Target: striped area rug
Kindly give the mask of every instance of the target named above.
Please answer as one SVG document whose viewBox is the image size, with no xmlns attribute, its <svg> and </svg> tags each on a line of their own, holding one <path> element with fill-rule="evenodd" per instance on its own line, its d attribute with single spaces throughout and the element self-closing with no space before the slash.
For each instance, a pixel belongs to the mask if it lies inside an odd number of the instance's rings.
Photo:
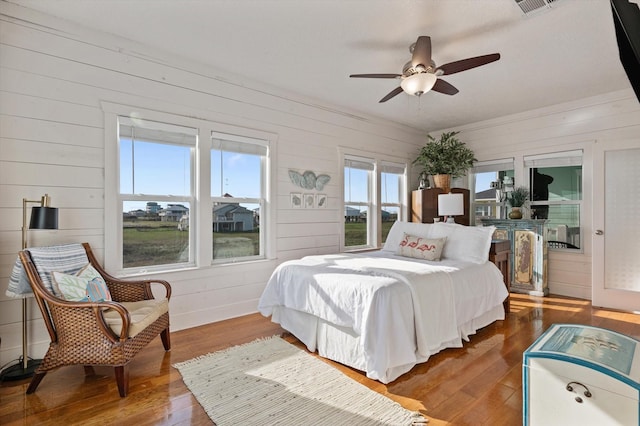
<svg viewBox="0 0 640 426">
<path fill-rule="evenodd" d="M 217 426 L 256 425 L 417 425 L 426 423 L 426 419 L 419 414 L 405 409 L 397 403 L 350 379 L 329 365 L 279 338 L 274 336 L 206 355 L 174 365 L 180 372 L 186 385 Z"/>
</svg>

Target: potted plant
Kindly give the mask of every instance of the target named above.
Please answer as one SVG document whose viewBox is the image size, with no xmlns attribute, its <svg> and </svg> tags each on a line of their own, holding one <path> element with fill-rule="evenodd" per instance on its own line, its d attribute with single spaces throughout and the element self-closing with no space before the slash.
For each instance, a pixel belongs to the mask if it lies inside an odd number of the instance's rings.
<svg viewBox="0 0 640 426">
<path fill-rule="evenodd" d="M 427 135 L 428 141 L 426 145 L 421 148 L 418 156 L 413 163 L 422 166 L 422 172 L 428 175 L 433 175 L 435 186 L 439 188 L 444 188 L 447 192 L 450 187 L 450 180 L 465 175 L 468 169 L 472 167 L 476 160 L 474 152 L 456 137 L 459 131 L 444 132 L 437 140 L 430 135 Z"/>
<path fill-rule="evenodd" d="M 512 219 L 520 219 L 523 217 L 521 209 L 522 207 L 529 198 L 530 193 L 527 187 L 523 186 L 518 186 L 512 191 L 507 193 L 506 199 L 507 203 L 512 209 L 508 216 Z"/>
</svg>

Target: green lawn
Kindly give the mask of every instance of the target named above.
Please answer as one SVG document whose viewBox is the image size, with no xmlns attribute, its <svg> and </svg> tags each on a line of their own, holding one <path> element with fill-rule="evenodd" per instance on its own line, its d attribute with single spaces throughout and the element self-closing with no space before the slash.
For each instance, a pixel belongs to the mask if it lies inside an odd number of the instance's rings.
<svg viewBox="0 0 640 426">
<path fill-rule="evenodd" d="M 149 266 L 184 262 L 188 260 L 189 238 L 189 231 L 179 231 L 175 222 L 138 220 L 124 222 L 123 239 L 124 268 L 143 266 Z M 257 230 L 253 232 L 231 232 L 225 233 L 219 232 L 213 233 L 213 244 L 214 258 L 219 259 L 250 256 L 259 254 L 259 234 Z M 362 222 L 345 223 L 345 246 L 366 245 L 366 223 Z M 383 242 L 390 229 L 394 222 L 382 222 Z"/>
<path fill-rule="evenodd" d="M 345 246 L 352 246 L 365 245 L 367 242 L 367 236 L 366 223 L 362 222 L 347 222 L 345 225 Z M 385 241 L 390 229 L 394 222 L 392 221 L 388 221 L 386 222 L 382 222 L 382 240 Z"/>
</svg>

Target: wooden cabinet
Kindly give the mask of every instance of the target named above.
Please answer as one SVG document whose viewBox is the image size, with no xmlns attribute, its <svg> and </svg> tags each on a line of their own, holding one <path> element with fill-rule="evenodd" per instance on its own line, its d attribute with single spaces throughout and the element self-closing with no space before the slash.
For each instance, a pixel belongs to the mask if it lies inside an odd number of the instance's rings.
<svg viewBox="0 0 640 426">
<path fill-rule="evenodd" d="M 638 425 L 640 421 L 639 401 L 640 389 L 640 357 L 634 356 L 640 349 L 640 341 L 616 332 L 596 327 L 576 324 L 553 324 L 523 355 L 523 425 Z"/>
<path fill-rule="evenodd" d="M 545 233 L 546 219 L 527 219 L 513 220 L 493 219 L 483 218 L 481 223 L 485 226 L 495 226 L 494 239 L 510 241 L 511 250 L 510 279 L 510 287 L 512 292 L 521 293 L 537 296 L 546 296 L 548 292 L 547 267 L 547 245 L 544 237 Z"/>
<path fill-rule="evenodd" d="M 411 210 L 411 222 L 433 223 L 433 219 L 440 217 L 438 214 L 438 195 L 444 193 L 443 189 L 435 188 L 428 188 L 430 189 L 416 190 L 412 191 Z M 464 201 L 464 215 L 454 217 L 456 223 L 464 225 L 470 225 L 470 190 L 463 188 L 451 188 L 451 193 L 462 193 Z"/>
</svg>

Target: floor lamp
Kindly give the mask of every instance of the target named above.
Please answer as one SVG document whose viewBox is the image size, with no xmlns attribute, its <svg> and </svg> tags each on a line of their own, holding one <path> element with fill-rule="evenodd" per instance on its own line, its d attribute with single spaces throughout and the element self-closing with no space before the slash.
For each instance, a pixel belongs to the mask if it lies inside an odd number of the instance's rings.
<svg viewBox="0 0 640 426">
<path fill-rule="evenodd" d="M 28 204 L 39 204 L 39 206 L 32 208 L 29 229 L 58 229 L 58 209 L 50 207 L 50 198 L 47 193 L 39 200 L 33 200 L 23 199 L 22 249 L 27 249 L 27 208 Z M 32 376 L 42 360 L 29 360 L 28 355 L 27 299 L 32 293 L 19 295 L 22 297 L 22 358 L 18 363 L 7 368 L 0 373 L 0 381 L 20 380 Z"/>
</svg>

